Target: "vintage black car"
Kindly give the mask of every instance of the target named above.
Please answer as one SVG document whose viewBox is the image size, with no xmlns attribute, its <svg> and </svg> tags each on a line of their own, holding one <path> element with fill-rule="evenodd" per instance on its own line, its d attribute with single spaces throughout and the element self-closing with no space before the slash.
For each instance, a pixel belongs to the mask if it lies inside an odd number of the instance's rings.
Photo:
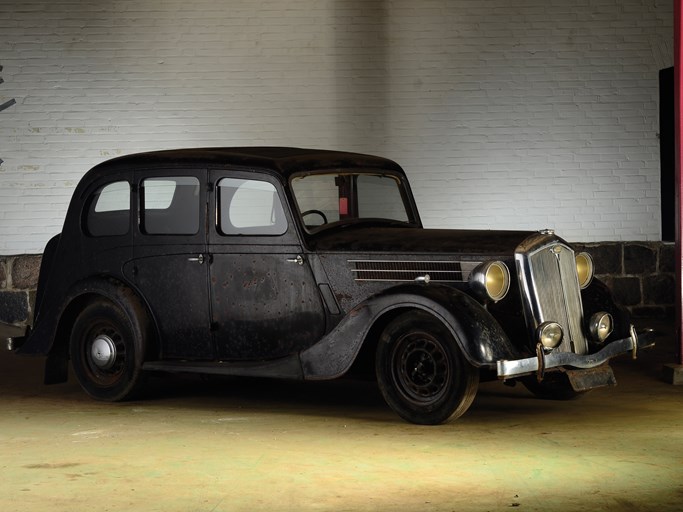
<svg viewBox="0 0 683 512">
<path fill-rule="evenodd" d="M 567 399 L 615 381 L 607 360 L 649 344 L 648 335 L 638 337 L 624 310 L 615 305 L 606 286 L 594 278 L 591 256 L 579 253 L 550 230 L 536 232 L 424 229 L 404 171 L 391 160 L 365 155 L 328 151 L 272 147 L 268 148 L 217 148 L 161 151 L 120 157 L 100 164 L 88 172 L 76 187 L 61 233 L 50 240 L 44 251 L 36 299 L 34 324 L 24 337 L 10 340 L 9 347 L 21 354 L 46 355 L 45 383 L 66 381 L 69 359 L 82 388 L 95 399 L 114 401 L 127 399 L 137 391 L 145 370 L 312 380 L 335 379 L 353 368 L 372 368 L 385 401 L 404 419 L 420 424 L 437 424 L 462 415 L 473 401 L 480 379 L 519 380 L 540 397 Z"/>
</svg>

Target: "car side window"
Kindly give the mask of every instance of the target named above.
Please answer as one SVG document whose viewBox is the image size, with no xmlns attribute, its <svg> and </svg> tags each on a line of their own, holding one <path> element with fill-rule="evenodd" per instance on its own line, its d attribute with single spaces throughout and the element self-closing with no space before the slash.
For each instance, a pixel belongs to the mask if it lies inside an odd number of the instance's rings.
<svg viewBox="0 0 683 512">
<path fill-rule="evenodd" d="M 225 178 L 218 181 L 218 229 L 221 234 L 228 235 L 283 235 L 287 230 L 287 220 L 280 199 L 274 186 L 270 182 L 248 179 Z"/>
<path fill-rule="evenodd" d="M 89 200 L 86 216 L 85 229 L 90 236 L 109 236 L 124 235 L 129 232 L 130 218 L 130 184 L 126 181 L 118 181 L 101 186 L 94 192 Z"/>
<path fill-rule="evenodd" d="M 149 178 L 143 180 L 140 189 L 141 212 L 140 229 L 145 234 L 193 235 L 198 233 L 200 222 L 200 181 L 195 177 L 171 177 Z"/>
</svg>

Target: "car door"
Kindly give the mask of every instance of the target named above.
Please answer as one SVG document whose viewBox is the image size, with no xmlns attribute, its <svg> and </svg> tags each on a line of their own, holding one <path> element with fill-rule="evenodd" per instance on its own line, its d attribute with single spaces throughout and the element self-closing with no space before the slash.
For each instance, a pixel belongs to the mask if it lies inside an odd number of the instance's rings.
<svg viewBox="0 0 683 512">
<path fill-rule="evenodd" d="M 139 228 L 135 235 L 134 259 L 128 266 L 128 272 L 152 311 L 160 337 L 161 357 L 174 359 L 213 360 L 215 356 L 210 329 L 210 319 L 207 252 L 206 247 L 207 171 L 192 169 L 141 171 L 136 173 Z"/>
<path fill-rule="evenodd" d="M 278 182 L 274 177 L 265 174 L 220 170 L 212 170 L 209 175 L 215 195 L 211 208 L 215 210 L 215 224 L 210 230 L 209 251 L 211 256 L 210 283 L 214 338 L 218 357 L 223 360 L 266 360 L 287 356 L 309 347 L 321 338 L 325 330 L 325 314 L 319 292 L 308 261 L 304 254 Z"/>
</svg>

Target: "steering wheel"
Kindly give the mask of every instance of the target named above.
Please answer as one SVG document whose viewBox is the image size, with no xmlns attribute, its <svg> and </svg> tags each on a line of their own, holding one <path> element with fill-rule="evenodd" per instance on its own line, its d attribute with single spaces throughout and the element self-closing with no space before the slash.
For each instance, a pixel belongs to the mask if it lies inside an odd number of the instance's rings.
<svg viewBox="0 0 683 512">
<path fill-rule="evenodd" d="M 323 224 L 327 224 L 328 222 L 326 215 L 321 211 L 316 209 L 313 209 L 305 211 L 301 214 L 302 220 L 305 216 L 314 214 L 319 215 L 322 219 L 323 221 L 321 225 Z"/>
</svg>

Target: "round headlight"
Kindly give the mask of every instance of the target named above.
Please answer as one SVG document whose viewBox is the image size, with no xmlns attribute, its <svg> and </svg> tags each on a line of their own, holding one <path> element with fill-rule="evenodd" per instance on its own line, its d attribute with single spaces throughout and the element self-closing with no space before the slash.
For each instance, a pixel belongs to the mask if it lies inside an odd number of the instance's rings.
<svg viewBox="0 0 683 512">
<path fill-rule="evenodd" d="M 600 312 L 592 315 L 589 326 L 590 332 L 594 340 L 601 343 L 605 341 L 613 331 L 613 317 L 608 313 L 604 312 Z"/>
<path fill-rule="evenodd" d="M 580 288 L 583 289 L 587 287 L 592 281 L 594 270 L 592 257 L 588 253 L 582 252 L 575 256 L 578 279 Z"/>
<path fill-rule="evenodd" d="M 506 264 L 500 261 L 486 262 L 474 269 L 470 276 L 470 284 L 472 288 L 482 299 L 487 298 L 494 301 L 502 300 L 508 293 L 510 285 L 510 273 Z"/>
<path fill-rule="evenodd" d="M 538 327 L 538 340 L 545 349 L 553 349 L 560 345 L 563 337 L 563 332 L 561 326 L 555 322 L 545 322 Z"/>
</svg>

